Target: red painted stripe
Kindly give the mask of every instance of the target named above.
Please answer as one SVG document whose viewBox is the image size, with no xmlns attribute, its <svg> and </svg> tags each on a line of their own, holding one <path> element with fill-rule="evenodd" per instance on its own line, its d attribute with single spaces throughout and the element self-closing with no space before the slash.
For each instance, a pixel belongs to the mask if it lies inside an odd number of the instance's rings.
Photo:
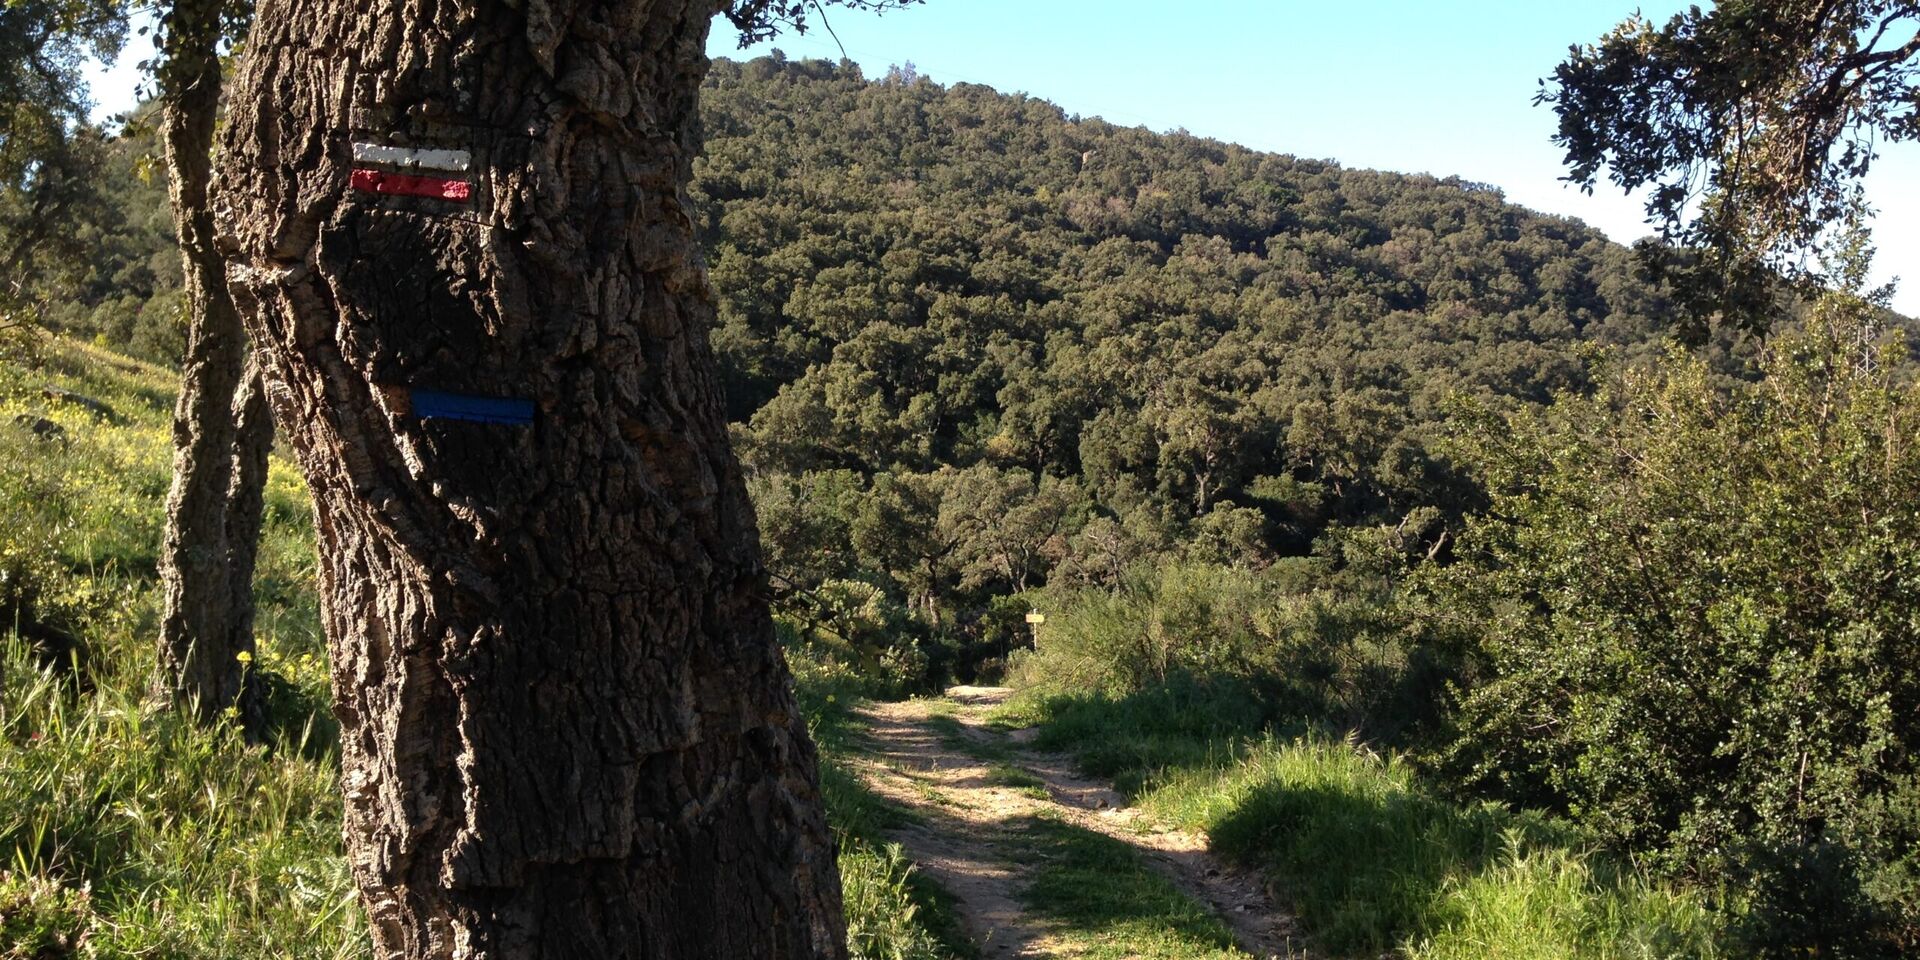
<svg viewBox="0 0 1920 960">
<path fill-rule="evenodd" d="M 460 180 L 392 173 L 366 169 L 354 169 L 351 173 L 350 186 L 359 191 L 384 194 L 428 197 L 460 202 L 469 200 L 471 193 L 471 183 Z"/>
</svg>

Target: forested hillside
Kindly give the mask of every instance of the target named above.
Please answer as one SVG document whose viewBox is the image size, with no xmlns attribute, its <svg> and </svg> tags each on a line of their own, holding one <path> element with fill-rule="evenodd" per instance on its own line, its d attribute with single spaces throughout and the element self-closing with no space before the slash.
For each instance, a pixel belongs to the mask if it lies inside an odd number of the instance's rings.
<svg viewBox="0 0 1920 960">
<path fill-rule="evenodd" d="M 790 610 L 895 647 L 918 635 L 926 651 L 894 651 L 909 678 L 944 665 L 965 674 L 984 651 L 1005 647 L 1017 625 L 991 599 L 1054 582 L 1113 585 L 1141 561 L 1170 557 L 1263 566 L 1282 556 L 1437 550 L 1439 523 L 1476 495 L 1433 446 L 1451 398 L 1539 402 L 1585 383 L 1582 342 L 1652 351 L 1671 312 L 1662 295 L 1638 278 L 1631 252 L 1579 223 L 1514 207 L 1483 183 L 1367 171 L 1069 116 L 1047 101 L 895 71 L 870 81 L 854 65 L 776 58 L 713 64 L 703 108 L 708 145 L 692 184 L 720 310 L 712 341 L 760 512 L 776 584 Z M 124 216 L 95 227 L 94 260 L 50 319 L 67 331 L 159 361 L 178 349 L 176 276 L 159 183 L 143 177 L 152 141 L 134 136 L 118 144 L 109 169 Z"/>
<path fill-rule="evenodd" d="M 936 623 L 970 616 L 986 598 L 1057 579 L 1112 584 L 1138 559 L 1168 554 L 1258 566 L 1304 552 L 1336 526 L 1395 525 L 1403 549 L 1433 549 L 1427 506 L 1450 511 L 1472 495 L 1432 445 L 1451 396 L 1538 402 L 1584 383 L 1579 344 L 1651 345 L 1669 306 L 1636 276 L 1630 252 L 1583 225 L 1506 204 L 1497 190 L 1466 181 L 1366 171 L 1069 116 L 1048 102 L 966 84 L 944 86 L 902 70 L 868 81 L 852 66 L 775 59 L 714 64 L 704 110 L 709 147 L 694 180 L 721 316 L 714 338 L 777 573 L 801 587 L 854 579 L 880 586 Z"/>
</svg>

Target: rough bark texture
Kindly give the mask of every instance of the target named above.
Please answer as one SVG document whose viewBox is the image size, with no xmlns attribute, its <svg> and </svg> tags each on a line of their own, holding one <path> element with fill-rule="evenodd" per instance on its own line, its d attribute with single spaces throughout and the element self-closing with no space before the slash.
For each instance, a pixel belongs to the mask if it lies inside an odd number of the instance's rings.
<svg viewBox="0 0 1920 960">
<path fill-rule="evenodd" d="M 255 711 L 240 653 L 253 653 L 251 593 L 254 544 L 234 544 L 229 532 L 230 495 L 237 490 L 235 400 L 246 353 L 246 334 L 226 287 L 223 258 L 215 244 L 213 219 L 208 204 L 212 140 L 220 92 L 219 3 L 202 0 L 179 0 L 164 17 L 165 57 L 159 76 L 163 90 L 160 131 L 168 166 L 170 197 L 183 264 L 183 291 L 190 312 L 187 347 L 173 429 L 175 456 L 160 566 L 165 597 L 158 654 L 173 701 L 192 705 L 203 722 L 234 706 L 251 718 Z M 234 549 L 243 553 L 244 571 L 232 567 Z M 268 438 L 247 438 L 263 453 Z M 250 492 L 257 515 L 259 489 Z"/>
<path fill-rule="evenodd" d="M 225 525 L 227 585 L 226 650 L 252 652 L 255 646 L 255 604 L 253 585 L 264 507 L 264 495 L 274 430 L 258 354 L 249 353 L 238 393 L 232 399 L 231 418 L 235 426 L 228 478 Z M 239 707 L 247 734 L 257 737 L 263 734 L 265 723 L 263 696 L 252 672 L 244 675 Z"/>
<path fill-rule="evenodd" d="M 381 956 L 415 958 L 842 958 L 839 885 L 818 794 L 814 755 L 771 629 L 755 525 L 728 438 L 706 338 L 714 309 L 683 197 L 697 148 L 696 103 L 713 0 L 459 0 L 268 0 L 259 7 L 232 103 L 219 206 L 233 289 L 265 364 L 269 398 L 314 493 L 322 594 L 342 736 L 347 846 Z M 352 188 L 352 142 L 472 151 L 471 201 L 388 196 Z M 418 417 L 413 389 L 533 401 L 530 425 Z"/>
</svg>

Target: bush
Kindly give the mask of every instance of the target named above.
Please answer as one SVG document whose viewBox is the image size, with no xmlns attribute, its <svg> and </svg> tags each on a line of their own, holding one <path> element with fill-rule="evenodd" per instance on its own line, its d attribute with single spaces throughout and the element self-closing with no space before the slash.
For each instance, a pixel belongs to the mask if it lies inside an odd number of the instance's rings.
<svg viewBox="0 0 1920 960">
<path fill-rule="evenodd" d="M 90 899 L 86 890 L 67 887 L 48 877 L 0 872 L 0 960 L 60 960 L 81 955 L 94 921 Z"/>
<path fill-rule="evenodd" d="M 1236 732 L 1251 733 L 1271 724 L 1324 726 L 1393 742 L 1407 738 L 1436 712 L 1436 698 L 1446 674 L 1419 646 L 1386 583 L 1337 571 L 1318 558 L 1292 558 L 1260 571 L 1206 564 L 1158 563 L 1134 568 L 1118 591 L 1063 587 L 1045 592 L 1039 604 L 1048 616 L 1035 649 L 1012 657 L 1008 681 L 1035 697 L 1064 693 L 1077 700 L 1091 693 L 1113 701 L 1150 701 L 1162 690 L 1190 704 L 1209 695 L 1236 701 L 1228 712 L 1252 724 Z"/>
<path fill-rule="evenodd" d="M 1890 960 L 1897 956 L 1883 935 L 1887 924 L 1881 907 L 1863 891 L 1858 854 L 1843 844 L 1822 838 L 1807 842 L 1748 842 L 1727 858 L 1726 873 L 1739 908 L 1730 925 L 1730 935 L 1740 954 L 1758 960 L 1784 960 L 1812 956 L 1844 960 Z"/>
<path fill-rule="evenodd" d="M 1768 345 L 1759 382 L 1720 384 L 1702 361 L 1677 352 L 1650 369 L 1612 368 L 1592 398 L 1564 398 L 1547 412 L 1484 418 L 1457 448 L 1486 478 L 1492 508 L 1467 526 L 1456 566 L 1427 574 L 1441 607 L 1467 623 L 1478 654 L 1449 763 L 1462 781 L 1513 801 L 1567 812 L 1617 847 L 1653 853 L 1669 869 L 1755 885 L 1749 929 L 1842 957 L 1855 949 L 1833 939 L 1857 921 L 1882 940 L 1914 941 L 1911 859 L 1886 832 L 1912 828 L 1886 800 L 1913 775 L 1920 734 L 1920 476 L 1920 397 L 1895 377 L 1906 366 L 1899 345 L 1879 346 L 1872 305 L 1837 295 L 1820 304 L 1803 329 Z M 1803 900 L 1818 887 L 1823 898 L 1854 889 L 1878 903 Z"/>
</svg>

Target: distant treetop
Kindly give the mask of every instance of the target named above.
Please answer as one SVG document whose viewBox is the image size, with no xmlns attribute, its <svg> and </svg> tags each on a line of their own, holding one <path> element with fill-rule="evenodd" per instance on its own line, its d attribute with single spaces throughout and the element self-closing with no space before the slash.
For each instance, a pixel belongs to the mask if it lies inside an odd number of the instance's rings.
<svg viewBox="0 0 1920 960">
<path fill-rule="evenodd" d="M 1590 191 L 1604 167 L 1609 180 L 1625 189 L 1652 188 L 1646 209 L 1672 249 L 1650 259 L 1658 272 L 1675 281 L 1675 292 L 1701 322 L 1719 316 L 1747 328 L 1763 326 L 1781 279 L 1824 286 L 1809 256 L 1832 244 L 1833 228 L 1864 210 L 1861 182 L 1881 143 L 1920 139 L 1920 8 L 1914 0 L 1724 0 L 1707 12 L 1695 6 L 1659 27 L 1636 13 L 1594 45 L 1575 47 L 1538 96 L 1560 114 L 1556 143 L 1565 148 L 1570 180 Z"/>
<path fill-rule="evenodd" d="M 730 0 L 723 13 L 740 32 L 739 46 L 743 48 L 776 35 L 785 28 L 797 33 L 806 33 L 810 18 L 816 17 L 826 25 L 825 5 L 840 6 L 855 10 L 881 13 L 919 3 L 923 0 L 824 0 L 752 0 Z"/>
</svg>

